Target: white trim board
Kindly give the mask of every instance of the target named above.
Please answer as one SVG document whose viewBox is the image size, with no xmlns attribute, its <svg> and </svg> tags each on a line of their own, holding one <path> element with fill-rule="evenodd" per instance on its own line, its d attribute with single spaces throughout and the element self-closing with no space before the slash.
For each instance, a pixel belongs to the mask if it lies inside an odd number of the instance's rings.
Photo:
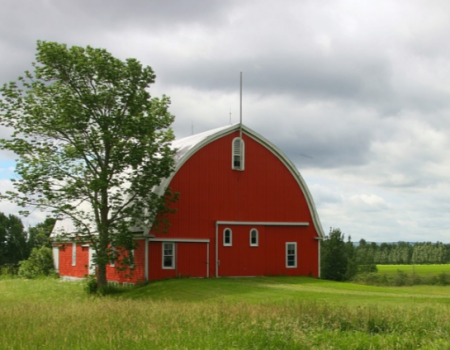
<svg viewBox="0 0 450 350">
<path fill-rule="evenodd" d="M 218 225 L 232 225 L 261 226 L 301 226 L 305 227 L 309 226 L 309 222 L 269 222 L 247 221 L 216 221 L 217 226 Z"/>
<path fill-rule="evenodd" d="M 152 242 L 171 242 L 190 243 L 210 243 L 210 239 L 193 239 L 175 238 L 150 238 L 149 241 Z"/>
</svg>

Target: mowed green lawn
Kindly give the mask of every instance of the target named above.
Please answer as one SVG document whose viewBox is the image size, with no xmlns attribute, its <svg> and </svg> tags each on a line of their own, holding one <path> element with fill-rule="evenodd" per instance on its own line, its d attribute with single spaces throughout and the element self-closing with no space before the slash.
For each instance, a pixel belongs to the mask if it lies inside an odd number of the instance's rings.
<svg viewBox="0 0 450 350">
<path fill-rule="evenodd" d="M 397 273 L 398 269 L 402 271 L 409 274 L 416 274 L 420 276 L 437 275 L 443 273 L 450 274 L 450 264 L 441 264 L 439 265 L 377 265 L 379 275 L 380 274 L 393 275 Z"/>
<path fill-rule="evenodd" d="M 450 349 L 450 287 L 379 287 L 324 281 L 311 278 L 268 277 L 263 278 L 207 279 L 179 279 L 160 281 L 107 297 L 90 297 L 85 294 L 81 284 L 48 279 L 31 281 L 15 279 L 0 281 L 0 349 L 418 349 Z"/>
</svg>

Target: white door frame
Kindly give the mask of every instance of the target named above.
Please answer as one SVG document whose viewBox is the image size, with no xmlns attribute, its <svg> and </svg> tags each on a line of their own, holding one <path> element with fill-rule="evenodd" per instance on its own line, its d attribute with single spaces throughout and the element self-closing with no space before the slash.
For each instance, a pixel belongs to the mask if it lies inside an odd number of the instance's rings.
<svg viewBox="0 0 450 350">
<path fill-rule="evenodd" d="M 89 246 L 89 250 L 88 267 L 88 271 L 89 275 L 95 275 L 96 269 L 96 264 L 93 263 L 93 258 L 95 251 L 91 246 Z"/>
</svg>

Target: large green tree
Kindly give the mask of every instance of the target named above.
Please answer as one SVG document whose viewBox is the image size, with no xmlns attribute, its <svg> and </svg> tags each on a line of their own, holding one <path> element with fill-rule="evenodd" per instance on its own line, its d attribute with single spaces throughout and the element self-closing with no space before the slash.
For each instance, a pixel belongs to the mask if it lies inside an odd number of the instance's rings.
<svg viewBox="0 0 450 350">
<path fill-rule="evenodd" d="M 170 144 L 174 137 L 170 127 L 174 119 L 168 110 L 170 102 L 169 97 L 151 98 L 148 87 L 155 81 L 155 75 L 151 67 L 145 67 L 135 59 L 119 60 L 103 49 L 76 47 L 69 47 L 59 43 L 38 41 L 36 59 L 32 72 L 28 71 L 15 82 L 6 83 L 0 90 L 0 124 L 11 128 L 10 138 L 0 140 L 0 147 L 14 152 L 18 157 L 16 168 L 18 178 L 14 182 L 15 191 L 3 193 L 2 198 L 12 201 L 24 207 L 33 206 L 49 210 L 57 218 L 69 217 L 75 223 L 77 239 L 92 242 L 96 255 L 99 288 L 106 285 L 106 264 L 115 257 L 109 248 L 111 244 L 117 248 L 126 245 L 126 249 L 133 248 L 130 227 L 146 227 L 155 222 L 156 214 L 168 208 L 166 204 L 170 194 L 161 196 L 151 190 L 173 171 L 173 153 Z"/>
<path fill-rule="evenodd" d="M 33 248 L 40 248 L 41 246 L 45 246 L 49 248 L 51 247 L 51 243 L 50 236 L 55 224 L 55 218 L 46 218 L 44 222 L 40 223 L 33 227 L 29 227 L 28 232 L 28 245 L 30 253 Z"/>
</svg>

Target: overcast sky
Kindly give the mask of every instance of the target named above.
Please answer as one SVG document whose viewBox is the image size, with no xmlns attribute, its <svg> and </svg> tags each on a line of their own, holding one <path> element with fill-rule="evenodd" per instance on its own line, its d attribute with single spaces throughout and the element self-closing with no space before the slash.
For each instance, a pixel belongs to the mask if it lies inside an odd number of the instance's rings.
<svg viewBox="0 0 450 350">
<path fill-rule="evenodd" d="M 70 45 L 102 47 L 121 59 L 133 57 L 156 70 L 157 80 L 152 89 L 152 96 L 169 95 L 172 100 L 171 112 L 177 117 L 173 127 L 178 138 L 226 125 L 239 120 L 239 71 L 244 73 L 243 119 L 245 124 L 274 143 L 295 163 L 312 193 L 325 232 L 331 227 L 338 227 L 355 242 L 362 238 L 370 241 L 450 241 L 450 45 L 447 40 L 450 30 L 450 1 L 380 0 L 376 1 L 250 0 L 223 1 L 203 0 L 152 1 L 148 0 L 3 0 L 0 15 L 0 83 L 14 80 L 26 70 L 34 59 L 37 40 L 56 41 Z M 13 155 L 0 152 L 0 189 L 9 189 L 14 166 Z M 46 217 L 41 213 L 35 213 L 23 221 L 30 226 Z M 16 213 L 18 209 L 9 203 L 0 202 L 0 212 Z M 5 130 L 0 128 L 0 137 L 7 136 Z"/>
</svg>

